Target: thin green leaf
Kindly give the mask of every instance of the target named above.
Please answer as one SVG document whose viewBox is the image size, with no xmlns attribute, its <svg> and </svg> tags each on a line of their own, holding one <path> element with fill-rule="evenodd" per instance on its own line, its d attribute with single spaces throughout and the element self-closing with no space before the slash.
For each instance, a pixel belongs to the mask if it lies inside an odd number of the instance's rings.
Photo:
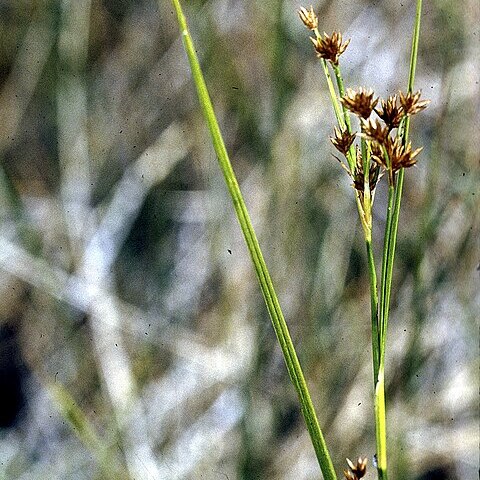
<svg viewBox="0 0 480 480">
<path fill-rule="evenodd" d="M 335 480 L 336 476 L 333 465 L 321 430 L 316 415 L 302 370 L 296 353 L 266 265 L 242 195 L 223 140 L 196 53 L 192 39 L 189 33 L 186 20 L 178 0 L 172 0 L 175 8 L 182 37 L 200 102 L 211 136 L 214 148 L 228 189 L 232 199 L 236 214 L 249 250 L 274 329 L 281 347 L 290 378 L 297 392 L 300 401 L 302 412 L 325 480 Z"/>
</svg>

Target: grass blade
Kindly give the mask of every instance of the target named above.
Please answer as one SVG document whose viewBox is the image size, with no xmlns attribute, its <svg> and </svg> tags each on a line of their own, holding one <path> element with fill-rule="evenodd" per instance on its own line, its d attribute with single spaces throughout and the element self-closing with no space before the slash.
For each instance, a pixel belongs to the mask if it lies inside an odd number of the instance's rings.
<svg viewBox="0 0 480 480">
<path fill-rule="evenodd" d="M 211 136 L 214 148 L 242 230 L 248 249 L 250 253 L 274 329 L 281 347 L 289 375 L 298 395 L 302 411 L 323 475 L 326 480 L 336 480 L 336 474 L 321 430 L 316 415 L 302 370 L 296 353 L 266 265 L 242 195 L 227 152 L 220 130 L 195 50 L 179 0 L 172 0 L 177 16 L 182 37 L 200 102 Z"/>
</svg>

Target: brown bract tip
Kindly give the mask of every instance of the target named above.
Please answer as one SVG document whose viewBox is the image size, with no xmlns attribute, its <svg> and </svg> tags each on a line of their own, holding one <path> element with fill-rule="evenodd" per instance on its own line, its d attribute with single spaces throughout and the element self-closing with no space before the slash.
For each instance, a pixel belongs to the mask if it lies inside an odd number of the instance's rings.
<svg viewBox="0 0 480 480">
<path fill-rule="evenodd" d="M 357 478 L 350 470 L 344 469 L 343 473 L 346 480 L 357 480 Z"/>
<path fill-rule="evenodd" d="M 307 28 L 311 30 L 315 30 L 318 26 L 318 18 L 313 9 L 313 6 L 310 6 L 310 10 L 308 10 L 304 7 L 300 7 L 298 14 L 301 20 Z"/>
<path fill-rule="evenodd" d="M 349 89 L 348 88 L 346 94 L 342 97 L 341 101 L 344 106 L 355 114 L 364 119 L 368 119 L 377 103 L 378 99 L 373 99 L 374 93 L 372 89 L 367 89 L 361 88 L 357 90 Z"/>
<path fill-rule="evenodd" d="M 315 49 L 318 57 L 330 61 L 333 65 L 338 65 L 339 56 L 345 51 L 350 41 L 350 39 L 343 43 L 342 34 L 339 32 L 333 32 L 331 36 L 324 33 L 323 39 L 320 35 L 315 38 L 310 37 Z"/>
<path fill-rule="evenodd" d="M 372 142 L 371 143 L 371 159 L 381 167 L 385 168 L 386 170 L 387 166 L 382 146 L 378 143 L 374 141 Z"/>
<path fill-rule="evenodd" d="M 350 470 L 344 470 L 344 475 L 347 480 L 358 480 L 364 477 L 366 473 L 367 458 L 358 457 L 356 464 L 353 464 L 353 462 L 347 458 L 347 463 Z"/>
</svg>

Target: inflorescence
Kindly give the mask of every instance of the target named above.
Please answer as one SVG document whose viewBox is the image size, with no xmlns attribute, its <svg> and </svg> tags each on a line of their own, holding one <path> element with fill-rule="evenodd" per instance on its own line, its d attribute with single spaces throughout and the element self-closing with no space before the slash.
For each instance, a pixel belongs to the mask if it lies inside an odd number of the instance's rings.
<svg viewBox="0 0 480 480">
<path fill-rule="evenodd" d="M 407 118 L 425 109 L 430 101 L 420 99 L 420 92 L 399 93 L 389 96 L 387 100 L 376 98 L 372 89 L 361 88 L 346 90 L 339 100 L 344 108 L 358 117 L 360 126 L 360 133 L 352 132 L 349 125 L 342 124 L 334 129 L 334 135 L 331 140 L 336 149 L 348 160 L 343 166 L 353 180 L 353 186 L 358 193 L 362 205 L 366 187 L 373 201 L 373 194 L 377 183 L 384 173 L 387 173 L 390 185 L 394 185 L 396 172 L 403 168 L 407 168 L 416 164 L 418 155 L 423 148 L 413 150 L 411 144 L 404 141 L 403 131 Z M 321 36 L 318 30 L 318 18 L 311 6 L 309 10 L 301 6 L 298 14 L 305 26 L 314 33 L 316 37 L 310 37 L 318 57 L 332 64 L 333 69 L 338 69 L 340 55 L 346 50 L 350 40 L 343 42 L 341 32 L 333 32 L 330 36 L 325 33 Z M 362 149 L 353 146 L 357 137 L 363 140 Z M 369 169 L 367 183 L 364 172 L 365 168 Z M 371 118 L 374 112 L 378 118 Z"/>
</svg>

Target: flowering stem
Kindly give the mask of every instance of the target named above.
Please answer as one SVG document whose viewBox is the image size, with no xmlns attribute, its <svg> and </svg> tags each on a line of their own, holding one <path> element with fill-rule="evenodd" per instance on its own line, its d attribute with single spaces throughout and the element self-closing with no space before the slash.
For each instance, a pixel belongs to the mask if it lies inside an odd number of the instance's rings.
<svg viewBox="0 0 480 480">
<path fill-rule="evenodd" d="M 372 343 L 372 354 L 374 377 L 374 386 L 377 379 L 380 360 L 380 346 L 378 326 L 378 304 L 377 281 L 376 271 L 371 238 L 366 240 L 366 245 L 368 262 L 370 285 L 371 309 Z"/>
<path fill-rule="evenodd" d="M 338 480 L 319 424 L 302 370 L 268 270 L 266 265 L 242 195 L 225 146 L 195 50 L 179 0 L 172 0 L 177 16 L 179 25 L 201 106 L 210 131 L 214 148 L 228 189 L 233 202 L 234 208 L 250 253 L 271 320 L 281 348 L 290 378 L 297 392 L 306 424 L 323 476 L 325 480 Z"/>
<path fill-rule="evenodd" d="M 375 397 L 375 410 L 376 416 L 381 414 L 381 407 L 376 405 L 382 403 L 382 393 L 377 391 L 377 387 L 381 386 L 384 392 L 384 369 L 387 331 L 389 314 L 392 279 L 400 210 L 404 179 L 404 169 L 400 169 L 394 186 L 390 183 L 388 196 L 387 219 L 385 230 L 385 237 L 383 257 L 380 299 L 380 371 L 379 371 Z M 417 0 L 415 22 L 412 44 L 408 85 L 408 93 L 412 93 L 413 89 L 418 53 L 418 49 L 421 18 L 422 0 Z M 380 480 L 386 479 L 386 456 L 385 463 L 381 462 L 381 456 L 387 452 L 378 443 L 378 437 L 385 435 L 386 441 L 386 430 L 382 427 L 380 419 L 376 419 L 377 437 L 378 475 Z M 407 145 L 410 121 L 410 117 L 406 117 L 405 122 L 399 130 L 403 146 Z M 383 405 L 384 403 L 384 393 L 383 394 Z"/>
<path fill-rule="evenodd" d="M 320 59 L 327 83 L 331 100 L 334 110 L 337 121 L 342 130 L 345 128 L 345 123 L 342 116 L 341 109 L 335 90 L 327 64 L 327 63 L 324 59 Z"/>
<path fill-rule="evenodd" d="M 383 362 L 381 359 L 375 389 L 375 394 L 374 405 L 376 432 L 377 462 L 378 480 L 387 480 L 387 455 L 386 432 L 386 418 L 385 395 L 384 366 Z"/>
<path fill-rule="evenodd" d="M 343 80 L 343 78 L 341 74 L 339 65 L 337 64 L 333 64 L 332 62 L 332 67 L 335 74 L 336 79 L 339 93 L 342 98 L 345 94 L 345 90 Z M 342 105 L 345 123 L 347 127 L 348 132 L 351 133 L 351 124 L 348 110 L 346 109 L 344 105 Z"/>
<path fill-rule="evenodd" d="M 387 293 L 387 276 L 388 268 L 391 227 L 393 219 L 393 207 L 395 195 L 395 186 L 390 182 L 388 190 L 387 212 L 383 251 L 380 290 L 378 331 L 379 345 L 379 361 L 374 393 L 377 451 L 378 475 L 379 479 L 387 479 L 387 459 L 386 436 L 385 379 L 384 381 L 385 358 L 386 335 L 388 318 Z"/>
<path fill-rule="evenodd" d="M 340 98 L 342 98 L 345 94 L 345 90 L 344 85 L 343 78 L 341 74 L 340 67 L 338 64 L 331 64 L 336 78 L 337 86 Z M 354 172 L 356 162 L 355 153 L 355 148 L 353 144 L 349 147 L 347 158 L 351 172 Z M 351 134 L 352 132 L 351 124 L 349 112 L 342 103 L 343 117 L 343 121 L 344 129 L 346 125 L 347 133 Z M 359 210 L 359 214 L 362 215 L 362 214 Z M 342 126 L 340 122 L 339 121 L 339 125 Z"/>
</svg>

